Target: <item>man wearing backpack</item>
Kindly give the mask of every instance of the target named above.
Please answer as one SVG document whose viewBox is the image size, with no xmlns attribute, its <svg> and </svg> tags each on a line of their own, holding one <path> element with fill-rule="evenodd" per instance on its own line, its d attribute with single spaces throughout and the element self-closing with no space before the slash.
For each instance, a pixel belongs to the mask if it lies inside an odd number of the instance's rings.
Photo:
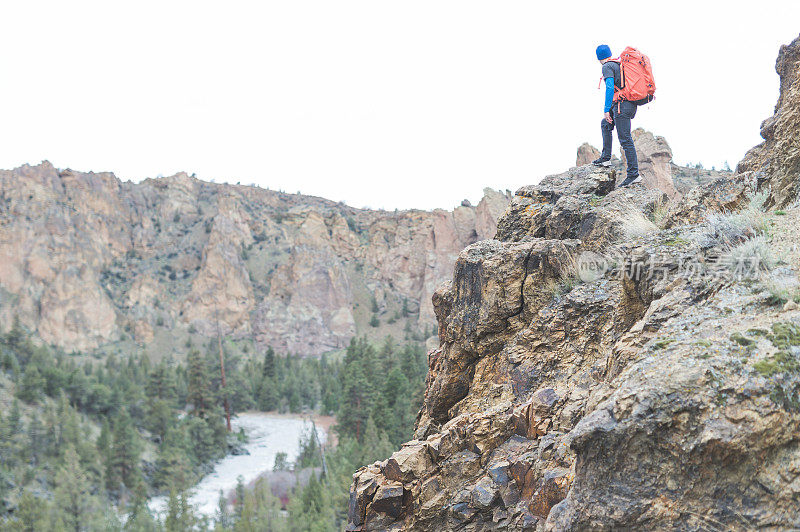
<svg viewBox="0 0 800 532">
<path fill-rule="evenodd" d="M 638 169 L 638 160 L 631 132 L 631 120 L 635 117 L 637 106 L 652 101 L 655 88 L 650 63 L 648 58 L 633 48 L 626 48 L 620 58 L 611 59 L 612 54 L 608 45 L 599 45 L 596 50 L 596 55 L 602 66 L 602 73 L 605 89 L 604 117 L 601 123 L 603 147 L 600 157 L 592 163 L 606 167 L 611 159 L 613 137 L 612 133 L 615 128 L 627 161 L 627 177 L 619 186 L 624 187 L 641 181 Z"/>
</svg>

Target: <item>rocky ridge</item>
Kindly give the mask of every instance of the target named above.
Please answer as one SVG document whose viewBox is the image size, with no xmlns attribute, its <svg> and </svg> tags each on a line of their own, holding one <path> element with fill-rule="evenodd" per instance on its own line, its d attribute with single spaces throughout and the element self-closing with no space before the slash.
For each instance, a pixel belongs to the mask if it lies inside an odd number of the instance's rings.
<svg viewBox="0 0 800 532">
<path fill-rule="evenodd" d="M 721 170 L 682 166 L 673 162 L 673 156 L 671 148 L 665 138 L 654 134 L 641 128 L 636 128 L 632 132 L 639 162 L 642 181 L 646 187 L 660 190 L 667 194 L 669 200 L 677 200 L 697 185 L 709 183 L 722 177 L 730 177 L 730 170 Z M 600 156 L 600 151 L 589 143 L 584 143 L 578 148 L 576 158 L 576 166 L 587 165 Z M 620 149 L 621 159 L 612 154 L 611 164 L 617 171 L 618 183 L 624 180 L 626 163 L 624 152 Z"/>
<path fill-rule="evenodd" d="M 735 530 L 800 528 L 800 331 L 797 210 L 763 212 L 765 196 L 781 206 L 785 167 L 800 129 L 775 128 L 780 137 L 755 150 L 790 150 L 756 169 L 740 165 L 740 171 L 694 187 L 663 210 L 667 192 L 638 186 L 616 190 L 616 169 L 580 166 L 518 190 L 498 224 L 496 238 L 471 244 L 458 257 L 452 279 L 437 290 L 432 298 L 439 325 L 439 347 L 430 352 L 425 399 L 417 421 L 415 437 L 390 457 L 356 471 L 351 488 L 348 530 Z M 782 83 L 782 121 L 797 111 L 800 101 L 790 99 L 795 83 Z M 794 56 L 782 47 L 780 66 Z"/>
<path fill-rule="evenodd" d="M 800 176 L 800 129 L 800 36 L 790 44 L 781 46 L 776 63 L 776 70 L 780 79 L 780 92 L 773 116 L 762 122 L 760 132 L 764 142 L 751 149 L 737 166 L 737 173 L 755 172 L 758 179 L 770 187 L 770 204 L 780 207 L 796 204 L 798 197 L 798 176 Z"/>
<path fill-rule="evenodd" d="M 314 197 L 288 194 L 246 186 L 212 184 L 181 174 L 137 183 L 122 182 L 112 174 L 58 170 L 48 162 L 0 172 L 0 323 L 8 329 L 15 316 L 44 341 L 71 350 L 126 352 L 143 345 L 154 355 L 183 350 L 187 339 L 221 335 L 302 355 L 315 355 L 345 346 L 355 334 L 404 336 L 432 331 L 436 320 L 428 302 L 436 286 L 448 275 L 459 251 L 469 244 L 494 235 L 497 218 L 509 202 L 506 194 L 488 189 L 480 204 L 447 210 L 390 212 L 359 209 Z M 374 316 L 380 326 L 368 325 Z"/>
<path fill-rule="evenodd" d="M 762 526 L 800 527 L 793 505 L 800 485 L 800 469 L 790 465 L 800 460 L 800 374 L 795 352 L 800 352 L 800 313 L 776 309 L 767 290 L 733 277 L 727 245 L 711 226 L 671 222 L 675 229 L 659 230 L 648 218 L 648 208 L 664 198 L 642 188 L 614 190 L 615 170 L 580 167 L 518 191 L 505 215 L 499 220 L 497 239 L 472 244 L 459 255 L 453 279 L 434 294 L 441 346 L 430 353 L 426 396 L 414 439 L 389 458 L 355 473 L 350 506 L 350 530 L 631 529 Z M 712 192 L 694 206 L 709 213 L 719 203 Z M 754 189 L 742 187 L 737 206 L 743 206 Z M 770 362 L 785 355 L 788 366 L 776 370 Z M 796 286 L 797 272 L 787 268 L 781 273 Z"/>
</svg>

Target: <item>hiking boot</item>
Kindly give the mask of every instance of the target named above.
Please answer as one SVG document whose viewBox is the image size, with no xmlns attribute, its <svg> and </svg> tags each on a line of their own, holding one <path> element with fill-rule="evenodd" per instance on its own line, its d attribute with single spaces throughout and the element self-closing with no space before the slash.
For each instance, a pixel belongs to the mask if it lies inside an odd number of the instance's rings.
<svg viewBox="0 0 800 532">
<path fill-rule="evenodd" d="M 640 183 L 642 178 L 638 175 L 634 176 L 630 176 L 625 179 L 619 186 L 621 189 L 621 187 L 625 187 L 636 183 Z"/>
<path fill-rule="evenodd" d="M 601 157 L 591 162 L 593 163 L 591 164 L 598 166 L 607 167 L 611 166 L 610 158 L 605 158 Z"/>
</svg>

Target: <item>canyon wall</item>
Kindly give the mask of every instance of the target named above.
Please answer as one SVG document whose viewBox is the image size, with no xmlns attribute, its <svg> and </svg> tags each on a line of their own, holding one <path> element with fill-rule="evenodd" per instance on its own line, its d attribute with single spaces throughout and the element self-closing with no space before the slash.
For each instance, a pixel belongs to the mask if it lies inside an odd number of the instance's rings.
<svg viewBox="0 0 800 532">
<path fill-rule="evenodd" d="M 381 211 L 360 209 L 314 197 L 282 193 L 254 187 L 207 183 L 184 174 L 137 183 L 122 182 L 111 173 L 87 173 L 57 169 L 47 162 L 0 172 L 0 323 L 6 330 L 15 318 L 46 342 L 68 350 L 125 352 L 138 344 L 159 352 L 182 351 L 185 341 L 217 335 L 252 340 L 259 346 L 309 356 L 344 347 L 355 334 L 407 336 L 433 332 L 435 321 L 430 299 L 436 286 L 448 276 L 457 255 L 467 245 L 494 235 L 497 219 L 508 203 L 508 195 L 488 188 L 478 206 L 462 205 L 451 211 Z"/>
</svg>

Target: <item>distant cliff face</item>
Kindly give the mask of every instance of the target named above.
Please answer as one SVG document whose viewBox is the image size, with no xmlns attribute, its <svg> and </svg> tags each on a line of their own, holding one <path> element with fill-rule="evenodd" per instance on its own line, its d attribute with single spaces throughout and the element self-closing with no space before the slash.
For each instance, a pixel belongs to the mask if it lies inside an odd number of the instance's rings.
<svg viewBox="0 0 800 532">
<path fill-rule="evenodd" d="M 45 341 L 70 350 L 123 350 L 134 342 L 163 351 L 181 348 L 187 339 L 223 334 L 302 355 L 315 355 L 344 346 L 357 332 L 379 337 L 391 332 L 400 338 L 411 331 L 432 330 L 435 320 L 429 301 L 437 284 L 447 277 L 461 248 L 494 235 L 497 218 L 508 204 L 508 195 L 488 189 L 477 207 L 461 206 L 453 210 L 383 212 L 357 209 L 315 197 L 286 194 L 253 187 L 211 184 L 182 174 L 138 183 L 120 182 L 113 174 L 59 171 L 47 162 L 0 172 L 0 326 L 7 329 L 15 315 Z"/>
</svg>

